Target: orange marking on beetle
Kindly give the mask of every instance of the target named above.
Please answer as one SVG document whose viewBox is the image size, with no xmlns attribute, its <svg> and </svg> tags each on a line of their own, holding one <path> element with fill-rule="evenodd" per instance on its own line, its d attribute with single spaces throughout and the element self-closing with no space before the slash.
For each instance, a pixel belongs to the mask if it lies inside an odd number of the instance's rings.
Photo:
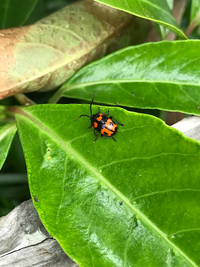
<svg viewBox="0 0 200 267">
<path fill-rule="evenodd" d="M 101 121 L 102 119 L 102 115 L 104 114 L 99 113 L 99 115 L 96 119 L 97 121 Z"/>
<path fill-rule="evenodd" d="M 94 122 L 93 127 L 93 128 L 97 128 L 98 127 L 98 123 L 96 122 Z"/>
<path fill-rule="evenodd" d="M 117 126 L 109 117 L 105 124 L 108 129 L 112 131 L 116 131 L 114 130 L 118 127 Z"/>
<path fill-rule="evenodd" d="M 101 134 L 102 134 L 106 136 L 113 136 L 111 135 L 115 134 L 108 129 L 104 128 L 102 129 L 101 130 Z"/>
</svg>

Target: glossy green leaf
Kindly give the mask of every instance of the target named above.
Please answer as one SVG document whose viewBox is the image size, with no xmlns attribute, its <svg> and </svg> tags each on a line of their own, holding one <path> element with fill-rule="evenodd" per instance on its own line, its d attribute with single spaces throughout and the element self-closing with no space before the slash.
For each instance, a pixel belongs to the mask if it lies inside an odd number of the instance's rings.
<svg viewBox="0 0 200 267">
<path fill-rule="evenodd" d="M 0 29 L 9 28 L 11 27 L 22 26 L 29 16 L 35 6 L 37 2 L 37 0 L 30 0 L 26 1 L 16 0 L 1 0 L 0 3 Z"/>
<path fill-rule="evenodd" d="M 4 163 L 6 158 L 11 144 L 16 131 L 16 126 L 15 122 L 11 122 L 0 120 L 0 168 L 2 168 L 3 164 Z"/>
<path fill-rule="evenodd" d="M 20 137 L 25 155 L 28 171 L 30 189 L 34 204 L 43 223 L 52 236 L 56 238 L 66 253 L 81 266 L 88 267 L 94 266 L 109 267 L 166 267 L 188 267 L 200 265 L 200 244 L 199 240 L 200 232 L 200 170 L 199 166 L 200 156 L 200 147 L 199 143 L 185 137 L 178 131 L 165 125 L 162 121 L 152 116 L 134 113 L 118 108 L 110 108 L 111 114 L 124 123 L 124 127 L 119 126 L 119 130 L 116 136 L 117 142 L 110 139 L 99 138 L 96 143 L 92 143 L 95 138 L 92 129 L 86 130 L 90 123 L 89 118 L 83 117 L 75 121 L 80 114 L 89 114 L 89 105 L 39 105 L 26 108 L 14 108 Z M 98 107 L 93 105 L 93 113 L 98 112 Z M 102 112 L 107 112 L 107 107 L 102 107 Z"/>
<path fill-rule="evenodd" d="M 163 26 L 159 25 L 157 25 L 159 26 L 155 28 L 158 28 L 158 32 L 161 37 L 161 40 L 167 40 L 167 37 L 170 31 L 169 29 Z M 168 5 L 171 11 L 173 8 L 174 0 L 166 0 Z"/>
<path fill-rule="evenodd" d="M 96 93 L 95 101 L 114 105 L 118 104 L 124 106 L 143 108 L 153 108 L 165 110 L 178 111 L 194 114 L 200 114 L 199 105 L 200 107 L 200 77 L 199 73 L 200 67 L 200 62 L 197 56 L 200 45 L 200 41 L 180 41 L 172 42 L 162 41 L 164 42 L 152 43 L 131 47 L 121 50 L 94 63 L 87 66 L 78 72 L 62 86 L 62 87 L 54 96 L 50 101 L 56 101 L 62 96 L 84 99 L 90 101 L 94 93 Z"/>
<path fill-rule="evenodd" d="M 191 23 L 193 20 L 196 26 L 200 24 L 200 1 L 198 0 L 192 0 L 191 9 L 190 17 Z"/>
<path fill-rule="evenodd" d="M 129 0 L 124 1 L 118 0 L 96 0 L 96 1 L 116 8 L 130 13 L 135 15 L 155 22 L 170 29 L 173 32 L 184 38 L 186 38 L 185 34 L 181 31 L 176 21 L 173 16 L 168 4 L 166 0 L 133 0 L 135 1 Z"/>
</svg>

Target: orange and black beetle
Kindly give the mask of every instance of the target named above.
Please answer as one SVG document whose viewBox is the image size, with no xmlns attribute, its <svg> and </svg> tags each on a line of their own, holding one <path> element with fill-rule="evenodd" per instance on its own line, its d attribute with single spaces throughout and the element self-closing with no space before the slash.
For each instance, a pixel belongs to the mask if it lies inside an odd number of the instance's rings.
<svg viewBox="0 0 200 267">
<path fill-rule="evenodd" d="M 95 131 L 97 130 L 97 131 L 101 133 L 101 137 L 106 138 L 111 138 L 115 141 L 118 141 L 112 136 L 115 135 L 117 132 L 117 128 L 118 130 L 117 124 L 112 120 L 114 119 L 119 125 L 124 126 L 123 124 L 119 123 L 119 121 L 115 118 L 113 116 L 107 117 L 109 115 L 110 111 L 109 109 L 107 114 L 101 113 L 100 106 L 99 109 L 99 113 L 93 115 L 92 112 L 92 105 L 95 95 L 94 95 L 92 100 L 90 104 L 90 112 L 91 116 L 83 114 L 79 116 L 76 120 L 77 121 L 80 117 L 84 116 L 89 117 L 91 122 L 91 126 L 87 128 L 90 129 L 92 126 L 94 129 L 94 133 L 96 137 L 96 139 L 92 142 L 96 142 L 98 138 L 98 136 Z"/>
</svg>

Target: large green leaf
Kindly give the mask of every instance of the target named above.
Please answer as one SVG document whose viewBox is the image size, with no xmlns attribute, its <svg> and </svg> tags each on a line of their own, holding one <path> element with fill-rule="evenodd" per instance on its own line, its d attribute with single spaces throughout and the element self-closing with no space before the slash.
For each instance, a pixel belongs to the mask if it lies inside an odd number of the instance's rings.
<svg viewBox="0 0 200 267">
<path fill-rule="evenodd" d="M 0 5 L 0 29 L 9 28 L 11 27 L 22 26 L 29 16 L 37 2 L 37 0 L 30 0 L 26 1 L 16 0 L 12 1 L 8 0 L 1 0 Z"/>
<path fill-rule="evenodd" d="M 16 126 L 15 122 L 11 122 L 2 120 L 0 120 L 0 169 L 1 169 L 6 158 L 11 144 L 15 133 L 16 131 Z"/>
<path fill-rule="evenodd" d="M 118 0 L 95 0 L 98 2 L 103 3 L 108 5 L 119 9 L 130 13 L 135 15 L 158 23 L 161 25 L 166 27 L 175 33 L 183 37 L 183 38 L 187 38 L 184 34 L 180 29 L 176 21 L 173 16 L 166 0 L 133 0 L 135 1 L 129 0 L 124 1 Z"/>
<path fill-rule="evenodd" d="M 117 102 L 120 105 L 141 108 L 154 108 L 175 111 L 181 111 L 187 113 L 200 114 L 199 105 L 200 107 L 200 77 L 199 73 L 200 67 L 200 62 L 197 57 L 200 45 L 200 41 L 182 41 L 172 42 L 162 41 L 164 42 L 153 43 L 126 48 L 115 53 L 87 66 L 78 72 L 62 86 L 62 87 L 54 96 L 51 101 L 56 101 L 62 96 L 85 99 L 90 101 L 94 93 L 97 93 L 95 101 L 115 105 Z"/>
<path fill-rule="evenodd" d="M 89 118 L 84 117 L 75 122 L 76 118 L 81 114 L 89 114 L 89 105 L 40 105 L 23 108 L 13 108 L 16 118 L 20 137 L 25 155 L 28 171 L 30 189 L 34 204 L 45 226 L 52 236 L 56 238 L 66 253 L 81 266 L 122 267 L 133 267 L 194 266 L 200 266 L 200 244 L 199 240 L 200 232 L 200 170 L 199 166 L 200 156 L 200 147 L 199 143 L 185 137 L 176 130 L 166 126 L 160 119 L 147 115 L 132 113 L 119 108 L 111 108 L 111 114 L 124 124 L 116 135 L 117 143 L 110 139 L 101 139 L 94 143 L 95 137 L 92 130 L 86 130 L 90 123 Z M 93 106 L 93 112 L 98 112 L 97 106 Z M 102 111 L 107 113 L 107 108 L 103 106 Z"/>
</svg>

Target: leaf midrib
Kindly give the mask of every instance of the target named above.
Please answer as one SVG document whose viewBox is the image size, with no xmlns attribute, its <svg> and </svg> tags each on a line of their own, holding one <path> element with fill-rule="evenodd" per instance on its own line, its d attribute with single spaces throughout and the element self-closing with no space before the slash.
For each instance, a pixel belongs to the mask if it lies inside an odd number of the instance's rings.
<svg viewBox="0 0 200 267">
<path fill-rule="evenodd" d="M 95 168 L 86 161 L 83 157 L 78 154 L 75 150 L 68 146 L 69 142 L 65 142 L 52 131 L 52 129 L 47 126 L 43 126 L 45 125 L 37 118 L 32 115 L 31 115 L 22 109 L 18 108 L 13 108 L 12 111 L 14 113 L 18 116 L 22 116 L 29 121 L 31 121 L 34 125 L 38 126 L 39 129 L 43 131 L 52 138 L 65 150 L 75 157 L 77 161 L 78 161 L 93 173 L 95 177 L 109 189 L 118 197 L 123 201 L 123 203 L 127 205 L 132 211 L 140 220 L 145 222 L 145 224 L 149 225 L 151 229 L 155 231 L 158 234 L 175 250 L 189 263 L 194 267 L 198 267 L 188 256 L 183 253 L 183 251 L 178 248 L 175 244 L 171 242 L 163 232 L 145 216 L 142 212 L 132 205 L 128 199 L 118 190 L 110 183 L 100 174 L 97 172 Z"/>
<path fill-rule="evenodd" d="M 96 81 L 74 84 L 69 84 L 63 85 L 62 90 L 66 90 L 66 87 L 68 91 L 73 89 L 80 88 L 87 86 L 97 85 L 104 84 L 115 84 L 120 83 L 118 84 L 125 83 L 146 83 L 162 83 L 173 84 L 183 86 L 181 85 L 200 86 L 200 84 L 199 82 L 195 83 L 184 82 L 180 81 L 181 82 L 177 81 L 161 80 L 137 79 L 133 79 L 115 80 L 117 79 L 113 80 L 109 79 L 111 80 L 104 80 Z"/>
</svg>

